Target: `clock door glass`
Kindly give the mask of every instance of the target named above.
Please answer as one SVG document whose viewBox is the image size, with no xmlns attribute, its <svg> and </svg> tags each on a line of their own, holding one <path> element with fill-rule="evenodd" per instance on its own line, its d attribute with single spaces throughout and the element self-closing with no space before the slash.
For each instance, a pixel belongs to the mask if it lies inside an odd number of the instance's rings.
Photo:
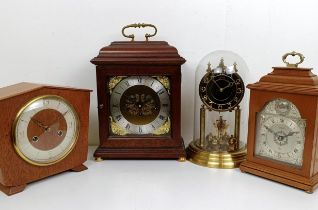
<svg viewBox="0 0 318 210">
<path fill-rule="evenodd" d="M 301 116 L 296 106 L 288 100 L 282 99 L 276 99 L 266 104 L 262 111 L 257 114 L 256 138 L 255 141 L 255 155 L 265 158 L 270 159 L 298 167 L 302 167 L 303 159 L 305 132 L 306 122 Z"/>
<path fill-rule="evenodd" d="M 110 104 L 110 112 L 111 114 L 110 118 L 111 122 L 110 129 L 112 134 L 117 135 L 167 135 L 170 131 L 170 121 L 169 117 L 170 107 L 170 102 L 168 90 L 169 84 L 168 78 L 164 77 L 134 76 L 122 78 L 111 91 Z"/>
<path fill-rule="evenodd" d="M 57 162 L 63 159 L 73 148 L 77 139 L 79 122 L 78 124 L 78 117 L 72 106 L 62 98 L 57 96 L 42 96 L 31 101 L 22 108 L 18 114 L 15 123 L 13 131 L 14 133 L 14 142 L 16 150 L 21 157 L 30 163 L 36 165 L 49 165 Z"/>
</svg>

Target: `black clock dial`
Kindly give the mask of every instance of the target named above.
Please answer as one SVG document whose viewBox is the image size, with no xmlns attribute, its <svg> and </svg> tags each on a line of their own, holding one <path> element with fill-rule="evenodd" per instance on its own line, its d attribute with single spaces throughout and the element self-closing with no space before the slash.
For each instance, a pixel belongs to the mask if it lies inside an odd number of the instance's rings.
<svg viewBox="0 0 318 210">
<path fill-rule="evenodd" d="M 204 104 L 209 108 L 213 110 L 220 111 L 224 111 L 231 110 L 239 104 L 242 99 L 244 95 L 244 85 L 243 81 L 240 76 L 236 73 L 231 74 L 219 73 L 215 74 L 208 72 L 202 79 L 199 86 L 199 94 Z"/>
</svg>

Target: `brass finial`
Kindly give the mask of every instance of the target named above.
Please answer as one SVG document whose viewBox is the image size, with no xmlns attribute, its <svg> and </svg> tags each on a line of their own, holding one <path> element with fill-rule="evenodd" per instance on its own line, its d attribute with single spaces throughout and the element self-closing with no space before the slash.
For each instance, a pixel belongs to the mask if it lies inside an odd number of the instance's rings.
<svg viewBox="0 0 318 210">
<path fill-rule="evenodd" d="M 208 72 L 212 72 L 211 65 L 210 61 L 207 65 L 208 65 L 208 67 L 206 71 Z"/>
<path fill-rule="evenodd" d="M 237 65 L 236 61 L 235 63 L 234 61 L 233 68 L 234 66 L 234 71 L 237 72 L 238 72 Z"/>
<path fill-rule="evenodd" d="M 220 62 L 218 66 L 218 67 L 222 69 L 222 73 L 225 73 L 226 67 L 224 63 L 224 61 L 223 56 L 220 60 Z"/>
</svg>

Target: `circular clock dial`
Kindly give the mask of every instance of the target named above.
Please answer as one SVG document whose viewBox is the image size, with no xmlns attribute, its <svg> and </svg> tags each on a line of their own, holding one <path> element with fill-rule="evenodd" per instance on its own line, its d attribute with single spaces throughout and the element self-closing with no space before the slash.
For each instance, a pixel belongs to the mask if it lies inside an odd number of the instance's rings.
<svg viewBox="0 0 318 210">
<path fill-rule="evenodd" d="M 291 109 L 297 109 L 295 106 L 286 100 L 277 100 L 268 104 L 263 112 L 258 113 L 257 118 L 257 126 L 255 146 L 255 154 L 263 157 L 290 164 L 298 167 L 302 166 L 303 159 L 304 143 L 305 121 L 299 117 L 291 116 L 292 113 L 298 113 L 294 110 Z M 286 110 L 292 110 L 290 112 Z"/>
<path fill-rule="evenodd" d="M 17 152 L 23 159 L 32 164 L 37 165 L 48 165 L 53 164 L 63 159 L 73 148 L 78 136 L 79 123 L 77 114 L 71 105 L 64 99 L 58 96 L 48 95 L 50 96 L 43 96 L 35 98 L 28 103 L 19 111 L 13 128 L 14 140 L 14 145 Z"/>
<path fill-rule="evenodd" d="M 110 99 L 110 109 L 111 115 L 116 124 L 126 131 L 129 134 L 151 134 L 168 120 L 170 108 L 170 101 L 168 92 L 164 86 L 155 78 L 147 76 L 131 76 L 120 81 L 113 90 Z"/>
<path fill-rule="evenodd" d="M 240 76 L 236 73 L 231 74 L 219 73 L 215 73 L 208 72 L 202 79 L 199 85 L 199 94 L 202 101 L 207 107 L 213 110 L 218 111 L 225 111 L 234 109 L 238 105 L 242 99 L 244 95 L 244 85 L 243 81 Z"/>
</svg>

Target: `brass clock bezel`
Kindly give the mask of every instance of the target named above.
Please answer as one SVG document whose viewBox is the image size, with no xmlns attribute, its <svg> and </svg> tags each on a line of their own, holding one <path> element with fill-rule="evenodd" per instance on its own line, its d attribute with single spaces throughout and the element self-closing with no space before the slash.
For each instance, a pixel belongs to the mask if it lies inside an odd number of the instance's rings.
<svg viewBox="0 0 318 210">
<path fill-rule="evenodd" d="M 16 116 L 12 125 L 12 130 L 11 132 L 13 143 L 14 148 L 17 154 L 25 161 L 32 165 L 39 166 L 47 166 L 55 164 L 65 159 L 73 150 L 77 142 L 79 136 L 80 126 L 80 122 L 78 114 L 72 104 L 64 98 L 60 96 L 56 95 L 52 95 L 48 94 L 49 95 L 42 95 L 34 98 L 30 100 L 25 104 L 21 108 L 16 115 Z M 54 98 L 60 100 L 61 100 L 68 105 L 74 114 L 76 122 L 77 122 L 76 131 L 72 139 L 72 143 L 69 147 L 64 154 L 61 155 L 61 157 L 53 161 L 41 162 L 41 163 L 30 159 L 23 154 L 17 145 L 17 139 L 15 130 L 16 130 L 17 123 L 25 109 L 33 103 L 37 101 L 38 100 L 43 99 L 45 98 Z"/>
</svg>

